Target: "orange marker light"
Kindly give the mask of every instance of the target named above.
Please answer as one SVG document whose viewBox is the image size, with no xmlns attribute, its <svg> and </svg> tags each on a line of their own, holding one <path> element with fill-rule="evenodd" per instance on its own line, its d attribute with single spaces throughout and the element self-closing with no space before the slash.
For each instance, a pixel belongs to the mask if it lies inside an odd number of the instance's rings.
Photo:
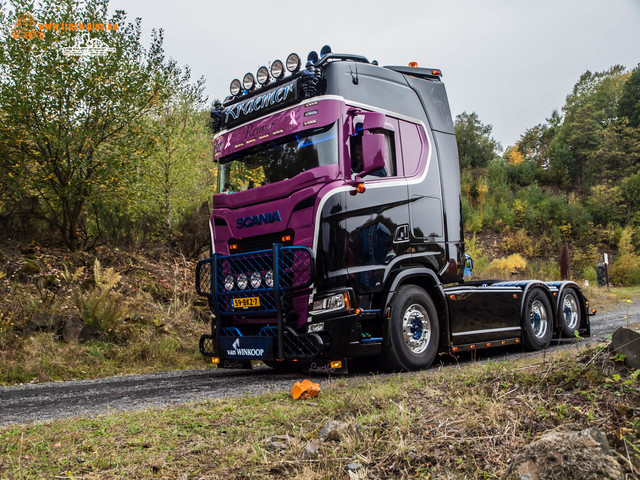
<svg viewBox="0 0 640 480">
<path fill-rule="evenodd" d="M 290 239 L 292 239 L 290 235 L 285 235 L 280 239 L 284 242 L 288 242 L 292 240 Z"/>
<path fill-rule="evenodd" d="M 470 349 L 474 349 L 477 347 L 474 345 L 470 345 Z"/>
<path fill-rule="evenodd" d="M 458 347 L 454 347 L 452 348 L 453 352 L 457 352 L 458 351 Z"/>
<path fill-rule="evenodd" d="M 437 69 L 433 69 L 431 73 L 433 74 L 431 75 L 435 75 L 440 76 L 442 75 L 441 70 Z"/>
<path fill-rule="evenodd" d="M 412 68 L 416 68 L 418 67 L 418 63 L 416 62 L 411 62 L 407 65 Z"/>
<path fill-rule="evenodd" d="M 231 251 L 239 249 L 238 248 L 238 244 L 230 244 L 229 246 L 229 250 Z"/>
<path fill-rule="evenodd" d="M 367 190 L 366 189 L 363 183 L 358 183 L 356 186 L 356 192 L 359 193 L 363 193 Z"/>
<path fill-rule="evenodd" d="M 221 363 L 220 362 L 220 358 L 218 357 L 212 357 L 212 363 L 217 364 Z"/>
<path fill-rule="evenodd" d="M 338 369 L 342 368 L 342 362 L 340 361 L 331 361 L 330 363 L 330 367 L 334 369 Z"/>
</svg>

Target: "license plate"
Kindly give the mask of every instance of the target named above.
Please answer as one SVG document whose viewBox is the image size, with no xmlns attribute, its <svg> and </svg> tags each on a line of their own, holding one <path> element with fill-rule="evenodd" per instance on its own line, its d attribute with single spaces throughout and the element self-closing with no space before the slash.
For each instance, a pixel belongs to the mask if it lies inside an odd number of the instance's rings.
<svg viewBox="0 0 640 480">
<path fill-rule="evenodd" d="M 246 297 L 244 298 L 237 298 L 233 299 L 234 308 L 241 308 L 260 307 L 260 297 Z"/>
</svg>

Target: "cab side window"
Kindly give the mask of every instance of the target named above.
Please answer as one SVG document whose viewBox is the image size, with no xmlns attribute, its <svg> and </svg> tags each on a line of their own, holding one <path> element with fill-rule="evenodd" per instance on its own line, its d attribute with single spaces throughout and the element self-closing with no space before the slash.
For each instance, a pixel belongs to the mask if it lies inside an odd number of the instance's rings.
<svg viewBox="0 0 640 480">
<path fill-rule="evenodd" d="M 377 129 L 371 133 L 379 133 L 384 135 L 386 139 L 385 168 L 371 173 L 364 178 L 372 179 L 375 177 L 394 177 L 398 175 L 397 166 L 396 151 L 395 132 L 384 129 Z M 352 135 L 350 139 L 351 170 L 353 174 L 359 173 L 363 169 L 362 148 L 362 123 L 356 124 L 356 135 Z"/>
</svg>

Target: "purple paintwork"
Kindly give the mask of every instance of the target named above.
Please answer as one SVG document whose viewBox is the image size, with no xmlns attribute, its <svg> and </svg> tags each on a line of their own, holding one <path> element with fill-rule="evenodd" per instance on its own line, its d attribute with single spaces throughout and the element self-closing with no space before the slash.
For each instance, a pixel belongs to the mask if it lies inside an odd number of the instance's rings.
<svg viewBox="0 0 640 480">
<path fill-rule="evenodd" d="M 252 147 L 259 144 L 300 131 L 327 125 L 337 120 L 342 112 L 344 102 L 337 100 L 329 99 L 304 102 L 299 105 L 260 119 L 220 135 L 214 140 L 214 161 L 248 147 Z"/>
</svg>

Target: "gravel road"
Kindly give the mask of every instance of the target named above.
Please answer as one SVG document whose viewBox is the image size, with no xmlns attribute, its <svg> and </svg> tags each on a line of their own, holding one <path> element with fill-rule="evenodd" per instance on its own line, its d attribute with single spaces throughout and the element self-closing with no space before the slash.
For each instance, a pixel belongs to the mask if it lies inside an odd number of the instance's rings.
<svg viewBox="0 0 640 480">
<path fill-rule="evenodd" d="M 135 375 L 102 379 L 33 384 L 0 388 L 0 425 L 43 421 L 78 415 L 91 415 L 113 411 L 146 408 L 235 396 L 243 394 L 250 395 L 267 392 L 287 392 L 296 380 L 304 378 L 304 374 L 279 374 L 265 367 L 252 370 L 219 370 L 211 369 L 178 371 L 144 375 Z M 581 341 L 581 345 L 603 341 L 621 325 L 640 321 L 640 304 L 634 303 L 621 309 L 592 317 L 592 336 Z M 540 354 L 539 352 L 523 353 L 520 348 L 505 350 L 496 349 L 476 352 L 479 362 L 490 358 L 494 361 Z M 325 386 L 331 379 L 321 376 L 314 376 L 313 380 Z M 464 356 L 461 363 L 450 363 L 451 367 L 462 367 L 472 363 Z M 352 372 L 351 379 L 370 374 L 366 369 L 359 372 Z M 551 348 L 569 348 L 571 342 Z"/>
</svg>

